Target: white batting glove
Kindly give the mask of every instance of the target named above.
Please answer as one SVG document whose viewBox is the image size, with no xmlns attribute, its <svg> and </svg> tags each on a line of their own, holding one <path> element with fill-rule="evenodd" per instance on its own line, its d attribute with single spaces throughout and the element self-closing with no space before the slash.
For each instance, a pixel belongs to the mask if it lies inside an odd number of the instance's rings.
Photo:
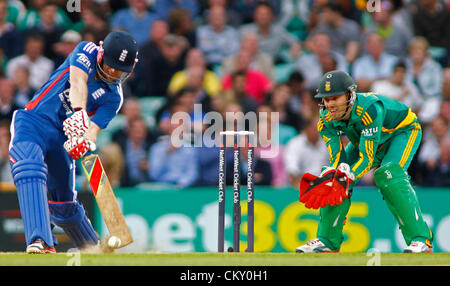
<svg viewBox="0 0 450 286">
<path fill-rule="evenodd" d="M 86 110 L 82 109 L 75 112 L 68 118 L 63 122 L 63 129 L 65 134 L 68 138 L 75 137 L 79 137 L 84 135 L 88 129 L 90 122 L 90 120 Z"/>
</svg>

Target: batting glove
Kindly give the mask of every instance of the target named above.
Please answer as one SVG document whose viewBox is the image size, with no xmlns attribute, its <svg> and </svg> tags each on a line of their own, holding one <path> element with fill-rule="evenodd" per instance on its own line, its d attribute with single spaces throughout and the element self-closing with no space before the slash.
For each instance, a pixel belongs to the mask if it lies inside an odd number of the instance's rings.
<svg viewBox="0 0 450 286">
<path fill-rule="evenodd" d="M 63 129 L 65 134 L 68 138 L 75 137 L 79 137 L 84 135 L 88 129 L 90 122 L 89 117 L 85 109 L 80 109 L 76 111 L 69 117 L 63 122 Z"/>
<path fill-rule="evenodd" d="M 83 137 L 69 137 L 69 139 L 64 143 L 64 147 L 65 149 L 71 157 L 75 160 L 77 160 L 83 157 L 87 154 L 87 152 L 96 150 L 96 144 L 93 142 Z"/>
</svg>

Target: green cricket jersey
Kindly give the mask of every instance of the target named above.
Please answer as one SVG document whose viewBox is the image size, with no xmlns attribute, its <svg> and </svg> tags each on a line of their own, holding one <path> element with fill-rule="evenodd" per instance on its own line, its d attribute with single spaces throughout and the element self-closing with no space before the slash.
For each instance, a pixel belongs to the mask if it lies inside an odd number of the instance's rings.
<svg viewBox="0 0 450 286">
<path fill-rule="evenodd" d="M 338 121 L 334 120 L 326 109 L 321 109 L 318 125 L 318 132 L 325 142 L 327 146 L 330 156 L 330 166 L 336 168 L 340 162 L 342 152 L 345 152 L 340 136 L 345 134 L 354 146 L 358 148 L 359 156 L 355 162 L 348 162 L 357 180 L 375 166 L 374 163 L 379 163 L 389 146 L 390 140 L 400 132 L 412 130 L 420 130 L 420 125 L 415 114 L 405 105 L 398 101 L 382 95 L 371 93 L 357 93 L 355 101 L 352 108 L 350 117 L 348 121 Z M 406 150 L 399 163 L 402 167 L 409 158 L 410 152 Z M 415 138 L 413 135 L 408 141 L 406 145 L 406 149 L 413 147 L 409 141 L 414 142 Z"/>
</svg>

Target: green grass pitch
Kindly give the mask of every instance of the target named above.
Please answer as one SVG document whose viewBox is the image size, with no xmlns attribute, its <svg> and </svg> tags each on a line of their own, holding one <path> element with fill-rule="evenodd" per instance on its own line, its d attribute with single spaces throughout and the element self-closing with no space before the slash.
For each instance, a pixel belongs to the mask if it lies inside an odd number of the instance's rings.
<svg viewBox="0 0 450 286">
<path fill-rule="evenodd" d="M 418 266 L 425 265 L 430 266 L 443 265 L 450 266 L 450 253 L 414 254 L 392 253 L 371 254 L 361 253 L 338 253 L 316 254 L 278 253 L 190 253 L 168 254 L 154 253 L 132 254 L 106 253 L 101 254 L 83 253 L 29 254 L 14 252 L 8 253 L 2 252 L 0 256 L 0 266 L 68 266 L 72 265 L 89 266 L 362 266 L 369 265 L 392 266 Z"/>
</svg>

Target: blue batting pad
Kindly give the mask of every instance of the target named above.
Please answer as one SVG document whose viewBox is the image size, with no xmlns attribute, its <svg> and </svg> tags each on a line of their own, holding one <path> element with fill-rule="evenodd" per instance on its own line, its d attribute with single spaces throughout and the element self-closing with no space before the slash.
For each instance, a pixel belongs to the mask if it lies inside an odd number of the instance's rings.
<svg viewBox="0 0 450 286">
<path fill-rule="evenodd" d="M 46 184 L 47 178 L 47 168 L 44 162 L 44 158 L 41 148 L 37 144 L 29 142 L 22 142 L 14 144 L 9 153 L 13 158 L 15 162 L 11 164 L 12 175 L 16 186 L 20 209 L 23 222 L 26 240 L 27 245 L 31 244 L 36 238 L 42 238 L 49 247 L 54 247 L 51 230 L 47 196 L 47 188 Z"/>
<path fill-rule="evenodd" d="M 86 215 L 83 206 L 78 202 L 49 202 L 50 214 L 52 221 L 57 225 L 62 228 L 76 246 L 76 247 L 81 248 L 91 245 L 97 245 L 99 238 L 92 225 Z"/>
</svg>

